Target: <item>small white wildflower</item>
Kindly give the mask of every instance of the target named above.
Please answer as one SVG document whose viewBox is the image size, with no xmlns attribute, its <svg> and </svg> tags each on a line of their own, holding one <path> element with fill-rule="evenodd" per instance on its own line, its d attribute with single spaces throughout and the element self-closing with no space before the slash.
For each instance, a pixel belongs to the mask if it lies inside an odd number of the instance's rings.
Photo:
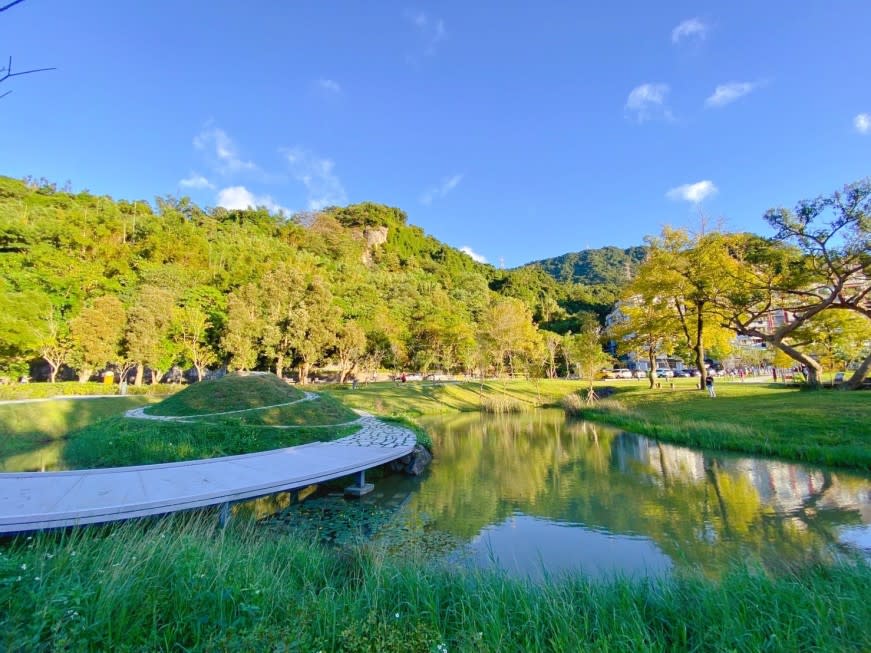
<svg viewBox="0 0 871 653">
<path fill-rule="evenodd" d="M 22 580 L 22 576 L 18 576 L 17 579 L 17 581 L 21 581 Z"/>
<path fill-rule="evenodd" d="M 400 613 L 398 612 L 395 613 L 395 618 L 398 619 L 400 618 Z"/>
<path fill-rule="evenodd" d="M 75 555 L 76 557 L 76 553 L 77 552 L 73 551 L 69 554 L 74 557 Z"/>
<path fill-rule="evenodd" d="M 41 579 L 41 577 L 37 576 L 33 579 L 36 581 L 40 581 Z"/>
<path fill-rule="evenodd" d="M 22 571 L 27 569 L 27 565 L 28 564 L 24 563 L 21 566 Z"/>
<path fill-rule="evenodd" d="M 55 555 L 51 553 L 47 553 L 46 556 L 48 559 L 52 559 L 54 556 Z"/>
</svg>

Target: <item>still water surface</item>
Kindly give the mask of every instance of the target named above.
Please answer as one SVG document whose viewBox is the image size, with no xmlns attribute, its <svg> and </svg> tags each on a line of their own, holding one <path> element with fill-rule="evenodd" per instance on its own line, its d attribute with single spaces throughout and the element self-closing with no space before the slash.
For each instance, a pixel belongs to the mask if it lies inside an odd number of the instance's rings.
<svg viewBox="0 0 871 653">
<path fill-rule="evenodd" d="M 675 568 L 691 566 L 717 576 L 730 562 L 751 559 L 770 565 L 820 556 L 826 559 L 854 551 L 871 558 L 871 479 L 868 475 L 737 455 L 705 452 L 658 442 L 605 426 L 566 418 L 558 409 L 506 416 L 467 414 L 427 418 L 422 423 L 432 436 L 437 454 L 430 471 L 412 492 L 399 518 L 456 536 L 467 559 L 481 566 L 496 566 L 516 575 L 535 577 L 578 569 L 591 574 L 659 575 Z"/>
</svg>

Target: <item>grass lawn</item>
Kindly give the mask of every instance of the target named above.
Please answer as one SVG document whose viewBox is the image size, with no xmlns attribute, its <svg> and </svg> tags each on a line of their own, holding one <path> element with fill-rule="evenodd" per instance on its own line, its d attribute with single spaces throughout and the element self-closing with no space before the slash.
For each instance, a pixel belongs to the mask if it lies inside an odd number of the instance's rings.
<svg viewBox="0 0 871 653">
<path fill-rule="evenodd" d="M 257 452 L 303 444 L 315 441 L 327 441 L 355 433 L 359 426 L 334 426 L 327 428 L 280 429 L 241 425 L 237 422 L 197 423 L 192 424 L 129 419 L 122 417 L 112 417 L 70 434 L 62 455 L 63 463 L 70 469 L 99 468 L 184 461 Z"/>
<path fill-rule="evenodd" d="M 158 401 L 159 397 L 141 396 L 128 396 L 124 397 L 85 399 L 64 399 L 0 405 L 0 458 L 28 451 L 41 446 L 50 441 L 65 437 L 70 431 L 79 429 L 110 416 L 117 415 L 127 410 Z"/>
<path fill-rule="evenodd" d="M 593 408 L 582 407 L 581 414 L 584 418 L 607 422 L 635 432 L 674 442 L 711 449 L 723 449 L 783 457 L 795 460 L 871 470 L 871 392 L 861 390 L 850 392 L 828 389 L 813 391 L 770 384 L 726 382 L 718 380 L 715 399 L 694 388 L 692 379 L 675 381 L 675 389 L 648 389 L 645 382 L 610 383 L 617 393 Z"/>
<path fill-rule="evenodd" d="M 355 408 L 378 414 L 411 417 L 448 413 L 456 411 L 477 411 L 482 409 L 482 400 L 505 398 L 531 409 L 542 405 L 557 405 L 563 396 L 578 389 L 581 385 L 576 381 L 554 380 L 534 381 L 488 381 L 482 385 L 478 382 L 448 383 L 412 382 L 401 384 L 390 382 L 357 385 L 357 389 L 352 389 L 348 386 L 326 386 L 326 391 L 338 398 L 344 403 Z"/>
</svg>

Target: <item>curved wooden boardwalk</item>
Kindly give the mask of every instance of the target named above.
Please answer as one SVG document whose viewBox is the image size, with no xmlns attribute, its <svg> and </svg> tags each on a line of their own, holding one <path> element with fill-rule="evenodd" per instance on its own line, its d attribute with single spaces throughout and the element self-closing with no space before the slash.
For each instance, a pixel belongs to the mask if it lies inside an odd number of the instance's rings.
<svg viewBox="0 0 871 653">
<path fill-rule="evenodd" d="M 7 534 L 128 519 L 230 503 L 303 487 L 360 472 L 405 456 L 412 452 L 416 443 L 416 435 L 407 429 L 381 422 L 366 414 L 358 420 L 364 427 L 353 435 L 331 442 L 322 442 L 257 453 L 185 462 L 105 469 L 50 472 L 0 473 L 0 534 Z"/>
</svg>

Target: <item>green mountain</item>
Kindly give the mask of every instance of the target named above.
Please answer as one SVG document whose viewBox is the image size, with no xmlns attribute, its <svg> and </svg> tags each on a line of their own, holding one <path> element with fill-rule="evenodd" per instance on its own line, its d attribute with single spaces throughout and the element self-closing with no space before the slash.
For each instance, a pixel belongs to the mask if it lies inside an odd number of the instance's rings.
<svg viewBox="0 0 871 653">
<path fill-rule="evenodd" d="M 559 256 L 529 263 L 522 267 L 538 267 L 558 281 L 619 287 L 626 283 L 646 256 L 647 250 L 646 246 L 636 246 L 624 249 L 611 246 L 595 249 L 591 249 L 572 252 Z"/>
</svg>

